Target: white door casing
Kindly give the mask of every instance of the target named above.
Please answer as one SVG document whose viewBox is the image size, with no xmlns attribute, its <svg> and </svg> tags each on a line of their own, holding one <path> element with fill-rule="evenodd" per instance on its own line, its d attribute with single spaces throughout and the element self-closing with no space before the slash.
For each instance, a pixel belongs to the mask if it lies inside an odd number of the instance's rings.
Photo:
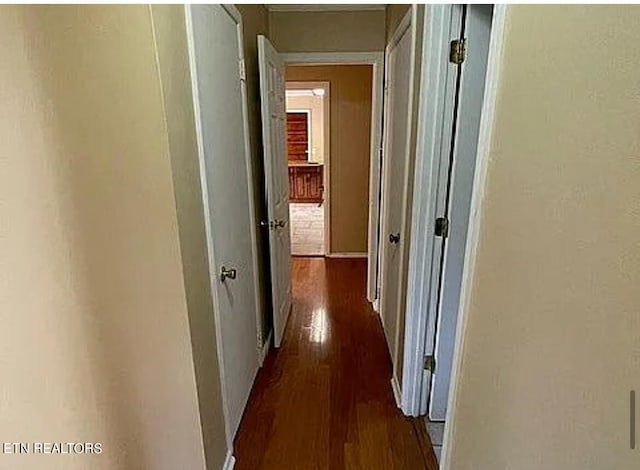
<svg viewBox="0 0 640 470">
<path fill-rule="evenodd" d="M 370 155 L 369 182 L 369 202 L 367 256 L 368 260 L 367 273 L 367 298 L 373 305 L 378 312 L 380 285 L 381 281 L 379 271 L 381 252 L 379 237 L 381 233 L 381 179 L 383 94 L 384 52 L 296 52 L 280 54 L 289 65 L 373 65 L 372 88 Z M 326 234 L 330 232 L 330 190 L 325 201 L 325 223 Z M 330 163 L 325 168 L 325 187 L 330 187 Z M 327 257 L 331 255 L 330 236 L 325 237 L 326 253 Z"/>
<path fill-rule="evenodd" d="M 264 154 L 265 180 L 268 220 L 265 225 L 269 235 L 270 265 L 271 280 L 274 341 L 275 347 L 280 347 L 292 303 L 291 272 L 291 246 L 289 222 L 289 187 L 286 142 L 286 113 L 284 61 L 265 36 L 259 35 L 258 46 Z"/>
<path fill-rule="evenodd" d="M 211 286 L 215 312 L 215 325 L 219 358 L 227 441 L 230 448 L 249 396 L 259 365 L 256 316 L 259 308 L 258 294 L 256 230 L 250 159 L 246 89 L 243 73 L 243 47 L 241 17 L 235 7 L 219 5 L 191 5 L 185 7 L 198 146 L 208 245 Z M 220 275 L 223 267 L 236 274 L 226 278 Z"/>
</svg>

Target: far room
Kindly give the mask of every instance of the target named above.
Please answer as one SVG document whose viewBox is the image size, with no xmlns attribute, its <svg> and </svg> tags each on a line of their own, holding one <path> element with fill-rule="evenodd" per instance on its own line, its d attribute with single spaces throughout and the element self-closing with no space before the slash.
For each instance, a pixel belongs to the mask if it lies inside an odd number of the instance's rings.
<svg viewBox="0 0 640 470">
<path fill-rule="evenodd" d="M 328 103 L 329 89 L 329 82 L 288 82 L 286 92 L 286 123 L 291 235 L 291 250 L 293 256 L 324 256 L 326 251 L 325 232 L 328 227 L 325 223 L 326 194 L 325 187 L 325 166 L 329 127 Z"/>
</svg>

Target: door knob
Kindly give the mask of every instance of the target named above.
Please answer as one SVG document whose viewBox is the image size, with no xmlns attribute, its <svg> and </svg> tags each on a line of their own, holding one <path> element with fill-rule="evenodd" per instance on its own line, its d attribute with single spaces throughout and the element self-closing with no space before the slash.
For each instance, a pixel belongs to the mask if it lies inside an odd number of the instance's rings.
<svg viewBox="0 0 640 470">
<path fill-rule="evenodd" d="M 228 269 L 224 266 L 223 265 L 221 269 L 220 278 L 221 282 L 225 282 L 226 278 L 230 279 L 235 280 L 237 275 L 237 272 L 235 268 L 232 268 Z"/>
<path fill-rule="evenodd" d="M 261 222 L 261 226 L 267 226 L 272 230 L 285 227 L 286 223 L 284 220 L 280 220 L 276 219 L 269 222 L 265 221 Z"/>
<path fill-rule="evenodd" d="M 398 244 L 400 240 L 400 233 L 396 233 L 398 234 L 389 234 L 389 242 L 393 244 Z"/>
</svg>

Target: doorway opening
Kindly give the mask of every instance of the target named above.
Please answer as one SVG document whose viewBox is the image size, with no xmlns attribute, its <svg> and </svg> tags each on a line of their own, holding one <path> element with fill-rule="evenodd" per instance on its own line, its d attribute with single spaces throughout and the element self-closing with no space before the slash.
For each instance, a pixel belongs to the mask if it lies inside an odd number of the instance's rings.
<svg viewBox="0 0 640 470">
<path fill-rule="evenodd" d="M 329 107 L 330 103 L 330 82 L 288 81 L 286 85 L 286 138 L 289 192 L 290 229 L 291 233 L 291 255 L 296 256 L 326 256 L 330 229 L 329 218 L 327 214 L 329 205 L 328 180 L 328 147 L 330 131 Z"/>
<path fill-rule="evenodd" d="M 495 52 L 502 29 L 496 26 L 494 5 L 433 5 L 426 19 L 422 58 L 425 72 L 422 79 L 415 179 L 423 183 L 416 186 L 411 224 L 414 249 L 410 256 L 408 271 L 409 283 L 416 288 L 407 290 L 405 344 L 410 346 L 404 350 L 402 404 L 404 413 L 411 416 L 424 416 L 437 457 L 442 453 L 445 469 L 447 460 L 449 427 L 453 410 L 449 409 L 457 382 L 456 371 L 456 351 L 461 337 L 459 317 L 469 274 L 468 257 L 473 248 L 469 245 L 474 218 L 477 213 L 479 181 L 482 176 L 483 152 L 479 151 L 487 140 L 493 96 L 488 92 L 495 83 L 496 57 Z M 456 47 L 463 51 L 458 55 L 454 54 Z M 475 46 L 466 50 L 466 43 Z M 442 43 L 452 47 L 443 48 Z"/>
<path fill-rule="evenodd" d="M 294 53 L 279 53 L 265 36 L 258 35 L 258 48 L 265 177 L 265 192 L 268 220 L 261 221 L 261 226 L 268 232 L 274 347 L 280 346 L 292 306 L 292 266 L 290 196 L 297 182 L 290 185 L 290 174 L 300 170 L 313 171 L 316 175 L 307 175 L 301 180 L 315 181 L 311 197 L 323 205 L 324 255 L 329 258 L 361 258 L 366 261 L 367 282 L 366 299 L 375 305 L 378 289 L 378 256 L 380 185 L 380 159 L 383 83 L 383 54 L 370 52 Z M 304 141 L 302 145 L 293 145 L 295 136 L 291 136 L 291 153 L 287 137 L 287 82 L 304 82 L 296 91 L 292 83 L 289 95 L 301 94 L 300 90 L 311 90 L 311 94 L 321 95 L 329 104 L 322 120 L 326 123 L 322 169 L 317 161 L 309 161 L 310 152 L 313 148 L 313 136 L 309 134 L 310 122 L 309 113 L 294 113 L 305 109 L 291 107 L 291 128 L 298 127 L 295 138 Z M 320 83 L 316 87 L 308 82 Z"/>
<path fill-rule="evenodd" d="M 315 54 L 296 54 L 295 59 L 283 53 L 285 64 L 286 96 L 286 139 L 290 210 L 291 252 L 293 256 L 325 256 L 329 258 L 368 258 L 370 184 L 371 158 L 372 139 L 377 137 L 372 133 L 374 92 L 374 65 L 366 63 L 341 62 L 339 55 L 309 62 Z"/>
</svg>

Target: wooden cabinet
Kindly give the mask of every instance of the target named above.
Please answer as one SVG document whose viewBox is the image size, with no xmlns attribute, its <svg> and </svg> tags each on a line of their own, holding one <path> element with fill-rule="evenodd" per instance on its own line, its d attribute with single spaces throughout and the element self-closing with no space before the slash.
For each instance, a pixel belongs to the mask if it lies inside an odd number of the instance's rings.
<svg viewBox="0 0 640 470">
<path fill-rule="evenodd" d="M 323 165 L 315 164 L 309 164 L 307 165 L 289 165 L 289 197 L 291 202 L 306 202 L 321 203 L 323 199 L 324 186 L 323 185 L 323 173 L 324 169 Z"/>
<path fill-rule="evenodd" d="M 288 160 L 299 161 L 307 161 L 309 152 L 308 143 L 308 137 L 309 127 L 308 120 L 309 116 L 307 113 L 295 112 L 287 112 L 287 148 Z"/>
</svg>

